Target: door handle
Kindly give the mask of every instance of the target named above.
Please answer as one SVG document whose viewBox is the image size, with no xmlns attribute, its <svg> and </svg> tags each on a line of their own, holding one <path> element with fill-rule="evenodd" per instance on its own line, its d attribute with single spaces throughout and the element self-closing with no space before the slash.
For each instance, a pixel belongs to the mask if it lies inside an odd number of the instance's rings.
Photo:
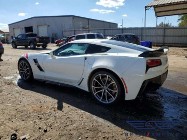
<svg viewBox="0 0 187 140">
<path fill-rule="evenodd" d="M 85 57 L 85 60 L 87 60 L 87 57 Z"/>
</svg>

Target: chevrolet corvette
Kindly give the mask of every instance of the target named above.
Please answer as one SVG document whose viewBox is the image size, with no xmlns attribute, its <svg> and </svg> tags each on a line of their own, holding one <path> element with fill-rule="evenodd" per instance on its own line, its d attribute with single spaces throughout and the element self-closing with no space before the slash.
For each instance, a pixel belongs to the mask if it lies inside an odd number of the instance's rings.
<svg viewBox="0 0 187 140">
<path fill-rule="evenodd" d="M 167 78 L 168 66 L 167 49 L 163 48 L 156 50 L 133 44 L 130 43 L 104 39 L 102 40 L 92 40 L 87 39 L 83 40 L 79 40 L 73 41 L 64 45 L 60 47 L 55 50 L 49 52 L 35 53 L 27 53 L 20 57 L 18 63 L 18 67 L 19 73 L 22 79 L 26 81 L 30 81 L 34 79 L 49 81 L 56 83 L 61 83 L 77 87 L 91 93 L 96 100 L 101 103 L 107 105 L 113 104 L 119 102 L 119 100 L 131 100 L 136 99 L 140 95 L 144 93 L 145 89 L 151 88 L 155 90 L 159 88 Z"/>
</svg>

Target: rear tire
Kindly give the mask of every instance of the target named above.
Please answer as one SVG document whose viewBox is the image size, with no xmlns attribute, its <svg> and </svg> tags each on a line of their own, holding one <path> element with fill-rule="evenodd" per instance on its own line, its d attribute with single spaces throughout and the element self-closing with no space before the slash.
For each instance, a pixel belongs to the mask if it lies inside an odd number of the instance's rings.
<svg viewBox="0 0 187 140">
<path fill-rule="evenodd" d="M 46 49 L 47 48 L 47 44 L 41 46 L 43 47 L 41 48 Z"/>
<path fill-rule="evenodd" d="M 28 60 L 22 59 L 20 61 L 19 59 L 18 66 L 18 70 L 21 77 L 21 79 L 23 79 L 25 81 L 29 81 L 33 80 L 33 74 L 30 64 L 26 61 Z"/>
<path fill-rule="evenodd" d="M 17 47 L 16 43 L 14 42 L 12 42 L 12 47 L 16 49 Z"/>
<path fill-rule="evenodd" d="M 120 81 L 112 74 L 108 72 L 104 71 L 99 71 L 92 75 L 91 80 L 90 78 L 89 84 L 90 90 L 95 99 L 100 103 L 106 105 L 110 105 L 114 104 L 119 103 L 119 100 L 123 98 L 122 94 L 123 90 L 121 86 Z"/>
</svg>

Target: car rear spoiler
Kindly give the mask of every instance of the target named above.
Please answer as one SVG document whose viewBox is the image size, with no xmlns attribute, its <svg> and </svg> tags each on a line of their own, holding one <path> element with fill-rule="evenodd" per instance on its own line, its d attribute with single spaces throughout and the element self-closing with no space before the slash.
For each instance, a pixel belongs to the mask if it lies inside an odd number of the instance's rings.
<svg viewBox="0 0 187 140">
<path fill-rule="evenodd" d="M 150 51 L 146 51 L 140 54 L 139 57 L 160 57 L 162 55 L 166 55 L 169 49 L 169 48 L 165 46 L 163 47 L 162 47 L 157 50 Z"/>
</svg>

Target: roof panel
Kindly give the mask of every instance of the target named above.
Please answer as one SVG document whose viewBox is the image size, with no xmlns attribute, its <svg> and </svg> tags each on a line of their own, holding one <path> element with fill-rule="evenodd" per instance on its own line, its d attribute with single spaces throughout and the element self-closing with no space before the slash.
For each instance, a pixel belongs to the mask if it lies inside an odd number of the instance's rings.
<svg viewBox="0 0 187 140">
<path fill-rule="evenodd" d="M 165 16 L 176 15 L 181 15 L 187 13 L 187 9 L 183 9 L 185 10 L 179 10 L 171 11 L 163 12 L 165 11 L 156 13 L 156 16 L 159 17 Z"/>
<path fill-rule="evenodd" d="M 166 16 L 178 15 L 187 14 L 187 0 L 155 0 L 146 6 L 144 7 L 150 9 L 147 7 L 154 7 L 155 13 L 157 17 Z"/>
</svg>

